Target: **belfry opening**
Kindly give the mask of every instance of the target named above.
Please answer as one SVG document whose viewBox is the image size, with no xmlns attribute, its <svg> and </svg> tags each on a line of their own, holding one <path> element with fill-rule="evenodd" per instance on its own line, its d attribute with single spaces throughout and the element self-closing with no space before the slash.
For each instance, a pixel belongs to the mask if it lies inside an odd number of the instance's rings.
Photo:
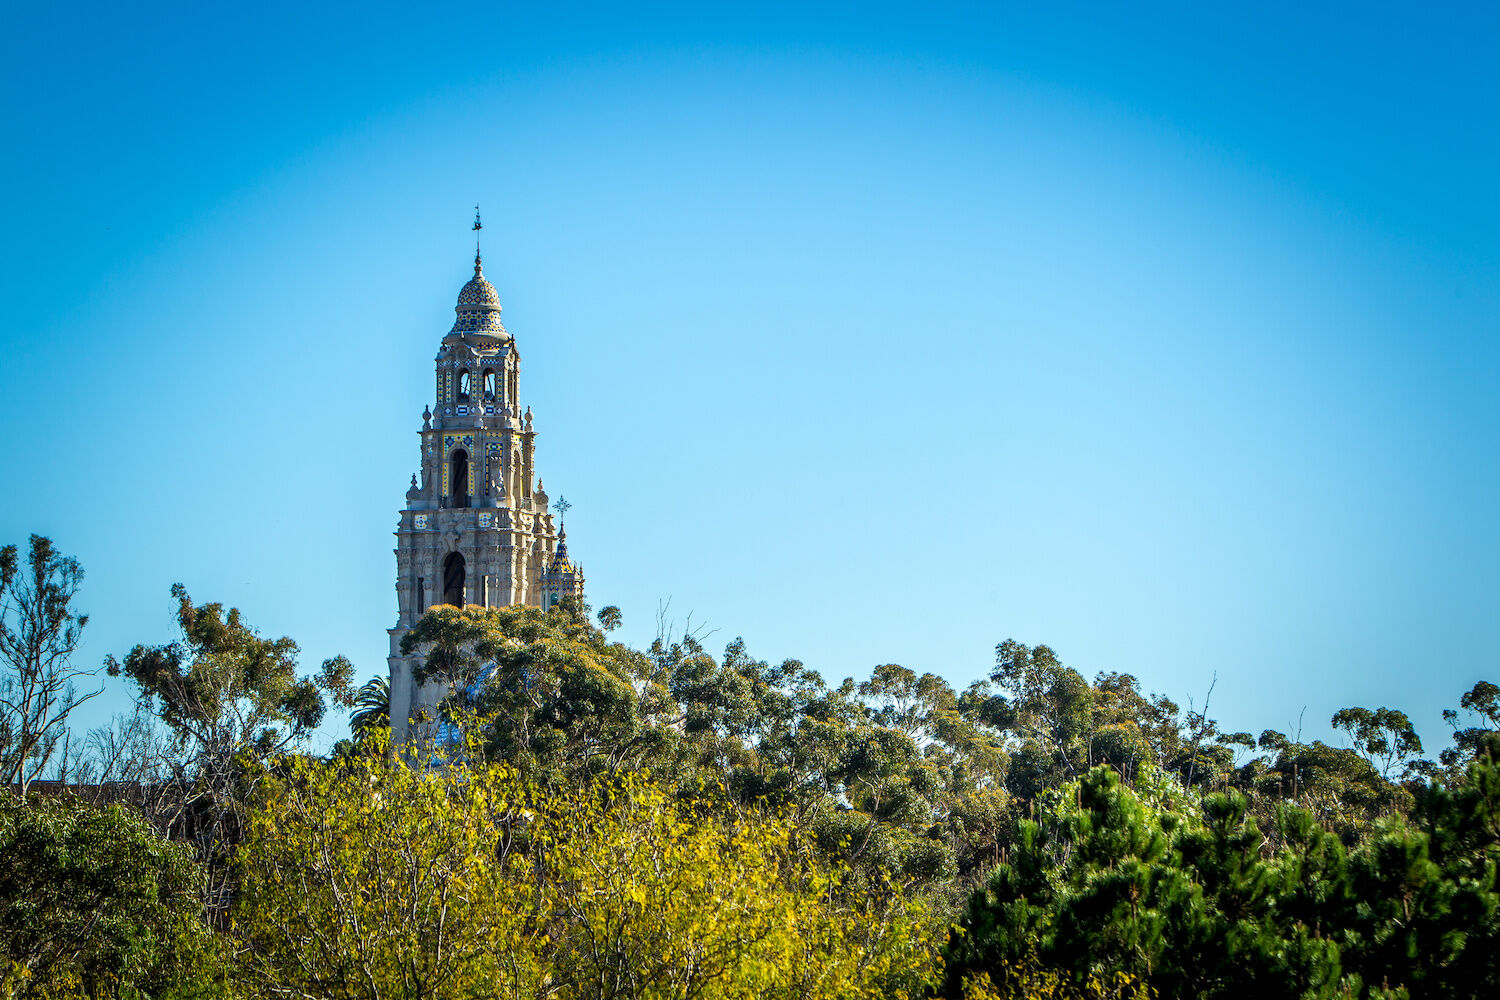
<svg viewBox="0 0 1500 1000">
<path fill-rule="evenodd" d="M 443 569 L 443 603 L 461 607 L 465 605 L 466 564 L 463 555 L 457 552 L 452 552 L 445 558 Z"/>
</svg>

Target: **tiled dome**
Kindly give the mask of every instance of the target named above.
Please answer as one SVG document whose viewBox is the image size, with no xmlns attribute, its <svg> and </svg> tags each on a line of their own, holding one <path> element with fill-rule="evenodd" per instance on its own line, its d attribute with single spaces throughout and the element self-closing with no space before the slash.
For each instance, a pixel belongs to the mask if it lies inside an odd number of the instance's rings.
<svg viewBox="0 0 1500 1000">
<path fill-rule="evenodd" d="M 550 575 L 559 576 L 572 573 L 574 568 L 569 559 L 567 551 L 565 528 L 558 535 L 558 541 L 554 556 L 548 571 Z"/>
<path fill-rule="evenodd" d="M 497 336 L 504 335 L 505 331 L 500 321 L 501 306 L 494 286 L 483 276 L 481 259 L 476 255 L 473 277 L 461 289 L 455 309 L 458 316 L 450 333 L 477 333 Z"/>
</svg>

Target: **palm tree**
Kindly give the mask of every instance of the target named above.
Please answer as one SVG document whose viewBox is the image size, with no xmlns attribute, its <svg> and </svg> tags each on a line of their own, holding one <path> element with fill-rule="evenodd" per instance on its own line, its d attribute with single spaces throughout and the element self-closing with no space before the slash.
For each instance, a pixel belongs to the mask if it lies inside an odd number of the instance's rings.
<svg viewBox="0 0 1500 1000">
<path fill-rule="evenodd" d="M 388 677 L 377 676 L 363 685 L 354 696 L 354 710 L 350 716 L 350 728 L 355 740 L 361 743 L 372 731 L 390 726 L 390 690 Z"/>
</svg>

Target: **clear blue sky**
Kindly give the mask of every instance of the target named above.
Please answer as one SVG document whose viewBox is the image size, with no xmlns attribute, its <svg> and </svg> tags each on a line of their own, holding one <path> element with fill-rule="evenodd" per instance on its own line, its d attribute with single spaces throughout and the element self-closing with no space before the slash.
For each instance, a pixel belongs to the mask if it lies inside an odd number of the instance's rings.
<svg viewBox="0 0 1500 1000">
<path fill-rule="evenodd" d="M 1500 58 L 1495 6 L 1163 5 L 787 6 L 357 5 L 201 5 L 11 5 L 0 41 L 0 185 L 6 238 L 0 243 L 1 541 L 45 532 L 86 565 L 87 662 L 171 635 L 170 583 L 241 608 L 257 628 L 302 642 L 307 666 L 343 651 L 366 677 L 382 671 L 394 606 L 392 532 L 410 473 L 435 349 L 469 269 L 472 204 L 484 204 L 487 264 L 522 352 L 547 489 L 574 502 L 568 532 L 596 603 L 622 606 L 627 640 L 648 641 L 659 601 L 772 660 L 795 655 L 833 679 L 895 661 L 964 684 L 986 673 L 999 639 L 1049 643 L 1084 674 L 1121 669 L 1185 703 L 1219 677 L 1210 711 L 1235 730 L 1292 727 L 1305 707 L 1309 738 L 1346 704 L 1407 708 L 1434 751 L 1447 742 L 1439 713 L 1481 676 L 1499 681 Z M 119 685 L 89 720 L 125 706 Z"/>
</svg>

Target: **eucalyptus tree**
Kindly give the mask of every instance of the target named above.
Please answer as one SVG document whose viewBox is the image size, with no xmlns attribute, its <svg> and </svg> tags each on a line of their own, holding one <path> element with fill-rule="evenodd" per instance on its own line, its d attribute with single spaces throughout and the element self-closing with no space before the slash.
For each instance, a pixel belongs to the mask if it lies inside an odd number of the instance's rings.
<svg viewBox="0 0 1500 1000">
<path fill-rule="evenodd" d="M 24 801 L 30 785 L 54 763 L 68 739 L 68 720 L 74 710 L 100 693 L 97 689 L 80 693 L 77 684 L 97 671 L 79 669 L 72 661 L 88 618 L 75 610 L 74 601 L 84 573 L 76 559 L 59 554 L 48 538 L 31 534 L 24 567 L 16 545 L 0 547 L 0 787 L 17 790 Z"/>
<path fill-rule="evenodd" d="M 518 605 L 498 608 L 439 606 L 429 611 L 403 638 L 403 653 L 422 652 L 425 661 L 415 674 L 418 682 L 441 682 L 451 693 L 439 709 L 447 720 L 477 719 L 485 752 L 535 777 L 561 780 L 640 766 L 652 757 L 657 737 L 642 723 L 640 683 L 651 672 L 648 657 L 608 639 L 588 622 L 583 605 L 573 599 L 546 610 Z"/>
<path fill-rule="evenodd" d="M 239 610 L 216 603 L 194 604 L 184 587 L 176 583 L 170 592 L 177 603 L 178 639 L 162 645 L 135 645 L 121 661 L 110 655 L 105 663 L 110 676 L 124 675 L 136 683 L 140 699 L 167 729 L 175 749 L 173 785 L 180 790 L 177 810 L 166 819 L 169 832 L 192 838 L 210 871 L 209 902 L 216 912 L 223 913 L 233 886 L 228 856 L 239 835 L 245 802 L 265 769 L 303 746 L 324 718 L 329 698 L 346 706 L 352 703 L 351 664 L 342 655 L 325 660 L 315 677 L 298 675 L 298 644 L 289 637 L 263 638 L 243 620 Z"/>
<path fill-rule="evenodd" d="M 1457 710 L 1449 709 L 1444 711 L 1443 718 L 1453 729 L 1454 746 L 1443 750 L 1439 757 L 1445 766 L 1460 773 L 1468 761 L 1484 757 L 1500 757 L 1500 687 L 1486 680 L 1481 680 L 1461 697 L 1460 706 L 1467 716 L 1462 718 Z"/>
<path fill-rule="evenodd" d="M 1383 707 L 1372 710 L 1360 707 L 1340 709 L 1331 719 L 1332 726 L 1347 733 L 1353 741 L 1355 751 L 1365 758 L 1387 780 L 1399 780 L 1430 769 L 1431 765 L 1418 757 L 1423 751 L 1422 742 L 1405 713 L 1395 709 Z"/>
</svg>

